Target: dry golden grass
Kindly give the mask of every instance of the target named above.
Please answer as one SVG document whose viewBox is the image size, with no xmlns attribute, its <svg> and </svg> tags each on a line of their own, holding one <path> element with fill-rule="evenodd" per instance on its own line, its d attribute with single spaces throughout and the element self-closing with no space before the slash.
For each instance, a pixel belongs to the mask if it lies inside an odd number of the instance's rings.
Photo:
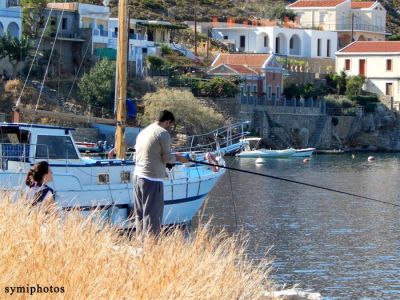
<svg viewBox="0 0 400 300">
<path fill-rule="evenodd" d="M 265 299 L 261 292 L 272 289 L 271 283 L 267 281 L 269 264 L 265 263 L 255 265 L 245 256 L 243 240 L 222 233 L 213 234 L 204 227 L 199 229 L 188 238 L 181 230 L 175 230 L 170 233 L 161 235 L 159 239 L 146 235 L 129 239 L 118 234 L 115 228 L 108 226 L 101 227 L 99 223 L 81 216 L 77 213 L 70 213 L 61 220 L 55 213 L 47 214 L 37 208 L 31 209 L 22 201 L 11 203 L 9 194 L 2 194 L 0 205 L 0 294 L 4 295 L 6 287 L 34 285 L 64 287 L 65 292 L 56 294 L 34 294 L 31 298 L 100 299 L 260 299 Z M 29 295 L 18 293 L 11 297 L 25 299 Z"/>
</svg>

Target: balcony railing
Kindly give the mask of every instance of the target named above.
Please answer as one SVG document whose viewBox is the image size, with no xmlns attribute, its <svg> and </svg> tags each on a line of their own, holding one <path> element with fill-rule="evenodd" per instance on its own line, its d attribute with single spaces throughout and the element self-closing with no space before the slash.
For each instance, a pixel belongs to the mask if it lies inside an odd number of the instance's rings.
<svg viewBox="0 0 400 300">
<path fill-rule="evenodd" d="M 386 28 L 384 26 L 380 26 L 368 24 L 354 24 L 353 26 L 353 30 L 356 31 L 378 32 L 382 32 L 382 33 L 386 32 Z M 349 24 L 338 24 L 336 30 L 350 31 L 352 30 L 352 26 L 350 22 Z"/>
<path fill-rule="evenodd" d="M 21 1 L 19 0 L 7 0 L 6 5 L 7 9 L 9 7 L 14 7 L 21 6 Z"/>
<path fill-rule="evenodd" d="M 109 33 L 109 32 L 105 30 L 95 29 L 93 31 L 93 36 L 95 36 L 108 37 Z"/>
</svg>

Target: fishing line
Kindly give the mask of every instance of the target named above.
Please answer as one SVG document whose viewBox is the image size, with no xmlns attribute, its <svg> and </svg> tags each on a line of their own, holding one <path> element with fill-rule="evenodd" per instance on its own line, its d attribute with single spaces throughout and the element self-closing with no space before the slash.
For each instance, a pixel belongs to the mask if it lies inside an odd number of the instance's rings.
<svg viewBox="0 0 400 300">
<path fill-rule="evenodd" d="M 233 187 L 231 175 L 231 171 L 229 169 L 228 172 L 228 176 L 230 185 L 231 197 L 233 205 L 233 209 L 235 218 L 235 226 L 238 227 L 238 218 L 236 206 L 234 193 L 233 192 Z"/>
<path fill-rule="evenodd" d="M 400 207 L 400 205 L 394 203 L 381 200 L 365 196 L 355 194 L 331 188 L 316 185 L 308 183 L 293 180 L 281 177 L 265 174 L 247 170 L 213 164 L 189 159 L 189 161 L 195 163 L 209 166 L 222 168 L 225 169 L 244 173 L 264 177 L 279 180 L 292 183 L 320 189 L 337 193 L 354 197 L 360 198 L 371 201 L 383 204 L 391 205 L 395 207 Z"/>
</svg>

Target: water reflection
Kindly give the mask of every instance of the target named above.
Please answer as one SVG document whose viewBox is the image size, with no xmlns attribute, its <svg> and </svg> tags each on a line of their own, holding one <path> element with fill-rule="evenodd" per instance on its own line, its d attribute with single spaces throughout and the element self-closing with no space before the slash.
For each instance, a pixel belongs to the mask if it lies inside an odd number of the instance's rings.
<svg viewBox="0 0 400 300">
<path fill-rule="evenodd" d="M 228 171 L 211 194 L 204 210 L 205 219 L 213 216 L 212 224 L 233 231 L 243 228 L 250 236 L 250 253 L 255 259 L 263 257 L 267 251 L 274 257 L 274 278 L 277 283 L 295 284 L 321 292 L 326 297 L 339 299 L 348 298 L 392 299 L 400 298 L 400 243 L 399 208 L 285 182 Z M 398 190 L 399 166 L 399 156 L 385 154 L 375 155 L 376 160 L 372 162 L 367 161 L 368 154 L 357 154 L 354 160 L 351 155 L 329 156 L 316 156 L 306 165 L 301 159 L 292 159 L 268 160 L 264 165 L 256 165 L 252 159 L 228 159 L 228 164 L 236 167 L 334 188 L 399 204 Z M 235 217 L 239 225 L 235 227 Z"/>
</svg>

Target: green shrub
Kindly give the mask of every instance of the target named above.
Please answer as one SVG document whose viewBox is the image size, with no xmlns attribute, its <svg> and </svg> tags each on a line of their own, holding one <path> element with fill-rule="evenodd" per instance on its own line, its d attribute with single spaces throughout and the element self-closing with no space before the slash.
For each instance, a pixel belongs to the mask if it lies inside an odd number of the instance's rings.
<svg viewBox="0 0 400 300">
<path fill-rule="evenodd" d="M 162 46 L 161 44 L 161 53 L 164 57 L 164 55 L 169 55 L 173 54 L 173 50 L 167 45 L 163 44 Z"/>
<path fill-rule="evenodd" d="M 365 81 L 365 77 L 361 76 L 351 76 L 353 77 L 349 77 L 346 84 L 346 95 L 351 99 L 362 94 L 362 87 Z"/>
<path fill-rule="evenodd" d="M 372 103 L 376 103 L 380 101 L 376 95 L 359 95 L 352 98 L 352 100 L 356 103 L 365 107 L 369 104 Z"/>
<path fill-rule="evenodd" d="M 198 92 L 200 92 L 200 95 L 206 97 L 234 97 L 239 90 L 236 81 L 220 77 L 215 77 L 208 81 L 199 82 L 198 88 Z"/>
<path fill-rule="evenodd" d="M 151 70 L 156 70 L 158 71 L 162 69 L 162 67 L 165 63 L 163 59 L 155 56 L 147 56 L 147 62 L 149 65 Z"/>
</svg>

